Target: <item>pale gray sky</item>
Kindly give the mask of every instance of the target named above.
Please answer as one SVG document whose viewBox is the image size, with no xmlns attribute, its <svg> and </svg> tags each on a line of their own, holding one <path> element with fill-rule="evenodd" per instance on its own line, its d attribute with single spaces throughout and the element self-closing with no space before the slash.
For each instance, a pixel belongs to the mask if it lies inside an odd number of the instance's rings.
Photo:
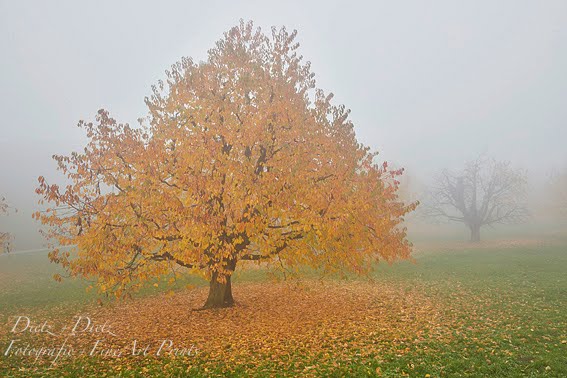
<svg viewBox="0 0 567 378">
<path fill-rule="evenodd" d="M 336 94 L 335 100 L 351 108 L 359 140 L 380 151 L 382 158 L 407 167 L 412 174 L 425 180 L 431 172 L 446 166 L 455 167 L 482 153 L 511 161 L 517 166 L 527 168 L 531 174 L 540 176 L 567 163 L 567 68 L 567 1 L 369 1 L 365 2 L 299 1 L 176 1 L 56 1 L 0 1 L 0 192 L 21 212 L 0 220 L 1 229 L 16 232 L 16 249 L 36 248 L 42 243 L 30 214 L 37 201 L 34 191 L 39 174 L 52 178 L 55 165 L 49 156 L 81 149 L 86 139 L 75 125 L 79 119 L 92 120 L 98 108 L 105 107 L 120 121 L 133 123 L 146 112 L 143 99 L 168 67 L 185 55 L 201 61 L 215 41 L 241 18 L 252 21 L 266 30 L 272 25 L 298 29 L 302 55 L 311 61 L 319 86 Z"/>
</svg>

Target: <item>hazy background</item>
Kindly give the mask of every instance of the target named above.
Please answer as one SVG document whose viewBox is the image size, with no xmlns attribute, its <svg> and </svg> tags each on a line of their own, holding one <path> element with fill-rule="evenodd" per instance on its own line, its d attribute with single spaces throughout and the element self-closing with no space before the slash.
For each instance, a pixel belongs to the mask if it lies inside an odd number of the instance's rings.
<svg viewBox="0 0 567 378">
<path fill-rule="evenodd" d="M 426 182 L 432 173 L 444 167 L 457 167 L 482 153 L 529 170 L 531 191 L 537 192 L 548 175 L 567 164 L 567 73 L 567 1 L 388 1 L 374 2 L 290 1 L 208 2 L 74 1 L 0 1 L 0 193 L 20 212 L 0 219 L 0 229 L 15 233 L 15 250 L 38 248 L 43 244 L 31 215 L 38 199 L 34 192 L 38 176 L 54 177 L 55 165 L 50 156 L 81 150 L 87 139 L 75 125 L 79 119 L 92 120 L 98 108 L 106 107 L 117 120 L 134 124 L 146 112 L 143 99 L 168 67 L 185 55 L 204 61 L 207 49 L 241 18 L 253 21 L 267 31 L 272 24 L 298 30 L 302 55 L 311 62 L 319 86 L 336 94 L 335 101 L 350 107 L 359 140 L 381 152 L 381 158 L 406 167 L 415 181 Z"/>
</svg>

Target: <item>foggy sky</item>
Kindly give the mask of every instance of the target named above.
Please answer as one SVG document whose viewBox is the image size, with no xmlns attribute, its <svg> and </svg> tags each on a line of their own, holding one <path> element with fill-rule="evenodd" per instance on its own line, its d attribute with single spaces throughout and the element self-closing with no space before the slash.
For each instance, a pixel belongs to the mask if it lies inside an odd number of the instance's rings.
<svg viewBox="0 0 567 378">
<path fill-rule="evenodd" d="M 220 2 L 62 1 L 0 1 L 0 193 L 20 212 L 0 219 L 1 230 L 16 232 L 16 250 L 38 248 L 43 242 L 30 215 L 38 200 L 34 192 L 38 176 L 55 177 L 51 155 L 82 150 L 87 138 L 76 126 L 79 119 L 93 120 L 98 108 L 106 108 L 117 121 L 136 124 L 136 119 L 147 114 L 143 100 L 158 79 L 164 78 L 164 71 L 185 55 L 201 61 L 217 39 L 240 19 L 252 20 L 266 31 L 273 25 L 297 29 L 302 55 L 311 62 L 319 87 L 335 93 L 335 101 L 351 108 L 358 140 L 381 152 L 380 158 L 408 168 L 410 174 L 425 181 L 432 172 L 444 167 L 456 167 L 482 153 L 513 162 L 514 166 L 526 168 L 532 177 L 540 178 L 567 163 L 567 1 L 409 1 L 351 2 L 314 1 L 306 5 L 299 1 Z"/>
</svg>

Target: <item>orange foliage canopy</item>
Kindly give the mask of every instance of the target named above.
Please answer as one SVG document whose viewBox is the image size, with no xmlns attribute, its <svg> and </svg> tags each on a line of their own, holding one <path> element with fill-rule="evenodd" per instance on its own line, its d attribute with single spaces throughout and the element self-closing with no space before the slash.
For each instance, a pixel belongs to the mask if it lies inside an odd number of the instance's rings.
<svg viewBox="0 0 567 378">
<path fill-rule="evenodd" d="M 374 164 L 375 155 L 357 141 L 346 107 L 331 105 L 331 97 L 315 87 L 314 73 L 297 53 L 296 33 L 274 28 L 269 36 L 247 22 L 230 29 L 208 54 L 207 61 L 199 63 L 184 58 L 167 72 L 167 80 L 154 87 L 152 96 L 146 99 L 149 124 L 138 128 L 118 123 L 104 110 L 99 111 L 95 123 L 79 123 L 86 131 L 89 141 L 83 153 L 54 157 L 70 184 L 65 187 L 49 184 L 40 176 L 37 192 L 52 207 L 35 215 L 46 227 L 46 235 L 62 245 L 77 245 L 77 255 L 55 249 L 49 254 L 52 260 L 61 264 L 74 276 L 97 277 L 100 289 L 117 293 L 168 271 L 175 263 L 224 283 L 234 270 L 237 261 L 248 260 L 260 261 L 286 268 L 308 264 L 331 272 L 340 269 L 364 272 L 378 259 L 408 258 L 411 248 L 401 223 L 405 214 L 413 210 L 417 204 L 404 204 L 397 196 L 399 170 L 391 172 L 386 164 Z"/>
</svg>

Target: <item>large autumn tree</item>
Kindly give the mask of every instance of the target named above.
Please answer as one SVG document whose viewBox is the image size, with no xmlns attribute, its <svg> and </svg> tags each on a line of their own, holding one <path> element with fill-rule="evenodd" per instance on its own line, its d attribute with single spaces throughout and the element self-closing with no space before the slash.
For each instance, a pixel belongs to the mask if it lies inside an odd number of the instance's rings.
<svg viewBox="0 0 567 378">
<path fill-rule="evenodd" d="M 45 231 L 59 246 L 76 245 L 76 254 L 56 247 L 50 254 L 51 260 L 63 265 L 72 276 L 96 277 L 100 290 L 120 294 L 151 278 L 165 274 L 176 264 L 203 275 L 210 281 L 209 295 L 204 308 L 232 306 L 231 277 L 239 261 L 252 260 L 286 268 L 308 265 L 327 271 L 348 270 L 366 273 L 375 261 L 409 257 L 411 247 L 401 224 L 404 215 L 415 208 L 415 204 L 403 204 L 397 196 L 399 170 L 389 170 L 386 164 L 375 164 L 375 153 L 357 142 L 347 108 L 330 104 L 332 96 L 316 88 L 310 65 L 297 54 L 296 32 L 273 28 L 269 36 L 249 23 L 241 23 L 226 33 L 208 53 L 208 60 L 198 63 L 188 58 L 175 64 L 146 100 L 149 112 L 147 125 L 135 128 L 117 122 L 104 110 L 99 110 L 95 123 L 79 122 L 90 140 L 82 153 L 54 157 L 69 183 L 65 186 L 50 184 L 41 176 L 36 192 L 52 207 L 35 215 L 47 226 Z"/>
</svg>

